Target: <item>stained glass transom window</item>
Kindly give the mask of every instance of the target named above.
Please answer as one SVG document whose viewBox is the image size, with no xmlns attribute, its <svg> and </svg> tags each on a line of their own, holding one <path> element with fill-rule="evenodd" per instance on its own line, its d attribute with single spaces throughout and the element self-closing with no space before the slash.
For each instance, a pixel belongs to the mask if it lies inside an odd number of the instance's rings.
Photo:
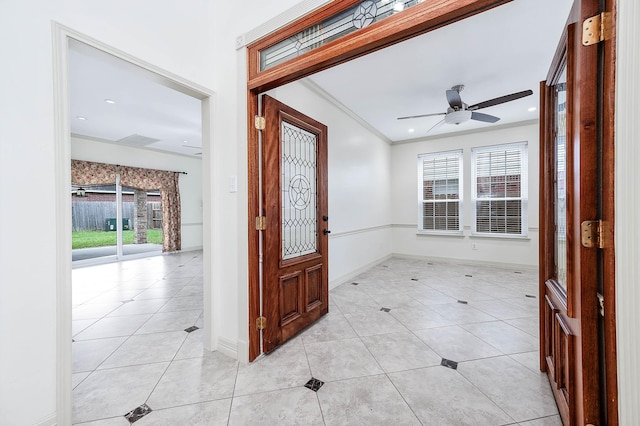
<svg viewBox="0 0 640 426">
<path fill-rule="evenodd" d="M 423 0 L 366 0 L 337 14 L 282 41 L 261 51 L 260 56 L 260 72 L 268 69 L 278 64 L 315 49 L 321 46 L 355 31 L 368 26 L 374 23 L 422 2 Z"/>
<path fill-rule="evenodd" d="M 281 181 L 282 231 L 282 259 L 285 260 L 317 252 L 317 162 L 316 158 L 317 148 L 317 136 L 298 127 L 283 121 L 281 129 L 282 136 Z"/>
</svg>

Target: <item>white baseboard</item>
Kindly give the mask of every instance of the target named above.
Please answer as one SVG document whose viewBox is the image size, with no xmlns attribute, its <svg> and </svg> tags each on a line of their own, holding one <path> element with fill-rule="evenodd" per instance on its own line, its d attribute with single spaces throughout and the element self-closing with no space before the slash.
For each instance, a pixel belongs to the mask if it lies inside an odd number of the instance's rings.
<svg viewBox="0 0 640 426">
<path fill-rule="evenodd" d="M 203 250 L 203 246 L 202 245 L 200 246 L 196 246 L 184 248 L 181 249 L 181 252 L 201 251 Z"/>
<path fill-rule="evenodd" d="M 460 259 L 440 257 L 413 255 L 409 254 L 393 253 L 390 257 L 405 259 L 413 259 L 438 262 L 451 264 L 481 266 L 490 266 L 500 268 L 505 268 L 525 270 L 535 272 L 539 270 L 537 265 L 518 264 L 501 262 L 492 262 L 479 260 L 465 259 Z"/>
<path fill-rule="evenodd" d="M 362 273 L 383 262 L 391 258 L 393 255 L 386 255 L 363 266 L 339 277 L 334 279 L 329 282 L 329 289 L 332 289 L 354 278 Z"/>
<path fill-rule="evenodd" d="M 237 352 L 238 356 L 237 358 L 240 363 L 248 363 L 249 361 L 249 345 L 247 341 L 242 340 L 238 340 L 237 345 Z"/>
<path fill-rule="evenodd" d="M 53 413 L 41 420 L 33 424 L 36 426 L 56 426 L 57 424 L 57 417 L 56 413 Z"/>
<path fill-rule="evenodd" d="M 238 359 L 238 347 L 237 342 L 223 337 L 218 337 L 217 351 L 218 351 L 234 359 Z"/>
</svg>

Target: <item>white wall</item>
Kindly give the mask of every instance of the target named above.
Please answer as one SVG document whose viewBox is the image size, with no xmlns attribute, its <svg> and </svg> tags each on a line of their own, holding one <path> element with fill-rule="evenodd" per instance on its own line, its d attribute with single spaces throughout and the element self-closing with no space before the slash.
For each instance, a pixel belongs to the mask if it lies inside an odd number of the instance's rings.
<svg viewBox="0 0 640 426">
<path fill-rule="evenodd" d="M 640 67 L 640 3 L 635 0 L 618 0 L 617 66 L 616 111 L 616 132 L 615 161 L 616 177 L 615 204 L 616 295 L 618 376 L 620 425 L 640 425 L 640 345 L 638 339 L 638 330 L 640 330 L 640 311 L 637 306 L 640 299 L 640 247 L 639 243 L 640 227 L 637 218 L 640 207 L 640 196 L 638 192 L 640 185 L 640 148 L 638 144 L 638 136 L 640 132 L 640 83 L 638 79 L 638 71 Z"/>
<path fill-rule="evenodd" d="M 162 170 L 180 171 L 188 173 L 179 177 L 179 186 L 181 202 L 181 225 L 182 251 L 201 249 L 203 245 L 202 186 L 202 163 L 201 159 L 154 151 L 122 146 L 110 143 L 100 142 L 80 137 L 71 137 L 71 158 L 73 159 L 123 165 Z"/>
<path fill-rule="evenodd" d="M 534 266 L 538 264 L 538 189 L 539 139 L 537 123 L 528 125 L 425 140 L 416 142 L 394 145 L 391 151 L 392 177 L 392 190 L 391 194 L 393 233 L 393 253 L 414 256 L 441 257 L 474 261 L 483 261 L 497 263 L 508 263 Z M 514 239 L 470 236 L 472 223 L 471 198 L 471 147 L 528 141 L 529 186 L 528 199 L 528 239 Z M 464 236 L 444 236 L 417 234 L 417 158 L 418 154 L 452 150 L 463 149 Z M 472 243 L 476 243 L 476 250 L 472 250 Z"/>
<path fill-rule="evenodd" d="M 236 350 L 241 360 L 248 360 L 248 233 L 247 149 L 246 126 L 247 121 L 246 92 L 246 50 L 242 47 L 236 51 L 237 38 L 295 5 L 299 0 L 278 0 L 268 1 L 249 0 L 245 1 L 211 1 L 213 9 L 211 29 L 215 38 L 215 44 L 208 47 L 215 57 L 216 121 L 214 125 L 214 140 L 220 141 L 214 152 L 214 167 L 218 181 L 213 182 L 214 188 L 219 190 L 214 196 L 216 202 L 227 207 L 223 215 L 213 215 L 213 244 L 214 258 L 218 252 L 221 262 L 214 266 L 212 280 L 222 283 L 219 294 L 211 296 L 225 301 L 220 307 L 220 315 L 225 321 L 220 332 L 220 338 L 226 341 L 231 349 Z M 229 176 L 238 176 L 238 193 L 229 193 L 226 188 Z"/>
<path fill-rule="evenodd" d="M 390 255 L 390 227 L 391 211 L 389 202 L 391 177 L 390 160 L 391 146 L 373 134 L 337 107 L 298 81 L 270 91 L 269 95 L 328 126 L 328 204 L 329 228 L 332 232 L 329 239 L 329 280 L 332 287 L 356 275 L 358 271 Z"/>
<path fill-rule="evenodd" d="M 56 418 L 56 364 L 59 354 L 56 342 L 56 281 L 61 269 L 71 265 L 56 265 L 56 246 L 59 236 L 56 227 L 33 227 L 43 216 L 55 219 L 57 196 L 55 183 L 54 102 L 52 19 L 151 63 L 206 87 L 214 87 L 216 80 L 214 62 L 211 1 L 193 0 L 186 4 L 172 0 L 106 1 L 56 0 L 3 0 L 0 5 L 0 51 L 2 55 L 2 76 L 0 83 L 1 140 L 0 145 L 0 194 L 13 194 L 11 202 L 20 208 L 0 208 L 0 403 L 0 423 L 7 426 L 52 423 Z M 38 188 L 40 196 L 35 197 L 16 188 Z"/>
</svg>

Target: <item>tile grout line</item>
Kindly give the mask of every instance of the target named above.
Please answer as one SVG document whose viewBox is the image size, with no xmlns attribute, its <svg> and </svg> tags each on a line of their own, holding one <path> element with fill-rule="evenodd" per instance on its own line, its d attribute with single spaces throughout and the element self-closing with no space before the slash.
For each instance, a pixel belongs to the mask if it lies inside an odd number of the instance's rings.
<svg viewBox="0 0 640 426">
<path fill-rule="evenodd" d="M 229 403 L 229 408 L 227 416 L 227 426 L 228 426 L 230 421 L 232 409 L 233 409 L 233 404 L 236 397 L 235 393 L 236 389 L 240 365 L 238 361 L 236 368 L 236 372 L 233 389 L 232 391 L 230 405 Z"/>
</svg>

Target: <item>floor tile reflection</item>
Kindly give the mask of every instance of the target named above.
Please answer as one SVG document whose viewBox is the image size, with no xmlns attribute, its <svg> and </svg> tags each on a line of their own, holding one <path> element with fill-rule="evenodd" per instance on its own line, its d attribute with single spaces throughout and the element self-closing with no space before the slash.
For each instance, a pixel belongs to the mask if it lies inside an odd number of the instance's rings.
<svg viewBox="0 0 640 426">
<path fill-rule="evenodd" d="M 537 277 L 534 271 L 413 259 L 391 258 L 330 291 L 330 313 L 272 352 L 247 365 L 204 347 L 208 331 L 203 315 L 202 252 L 189 252 L 73 270 L 73 423 L 101 426 L 129 425 L 124 415 L 145 404 L 152 409 L 136 420 L 134 425 L 242 425 L 246 424 L 311 425 L 420 425 L 502 425 L 555 426 L 561 423 L 546 376 L 539 372 L 537 299 L 525 295 L 537 295 Z"/>
</svg>

